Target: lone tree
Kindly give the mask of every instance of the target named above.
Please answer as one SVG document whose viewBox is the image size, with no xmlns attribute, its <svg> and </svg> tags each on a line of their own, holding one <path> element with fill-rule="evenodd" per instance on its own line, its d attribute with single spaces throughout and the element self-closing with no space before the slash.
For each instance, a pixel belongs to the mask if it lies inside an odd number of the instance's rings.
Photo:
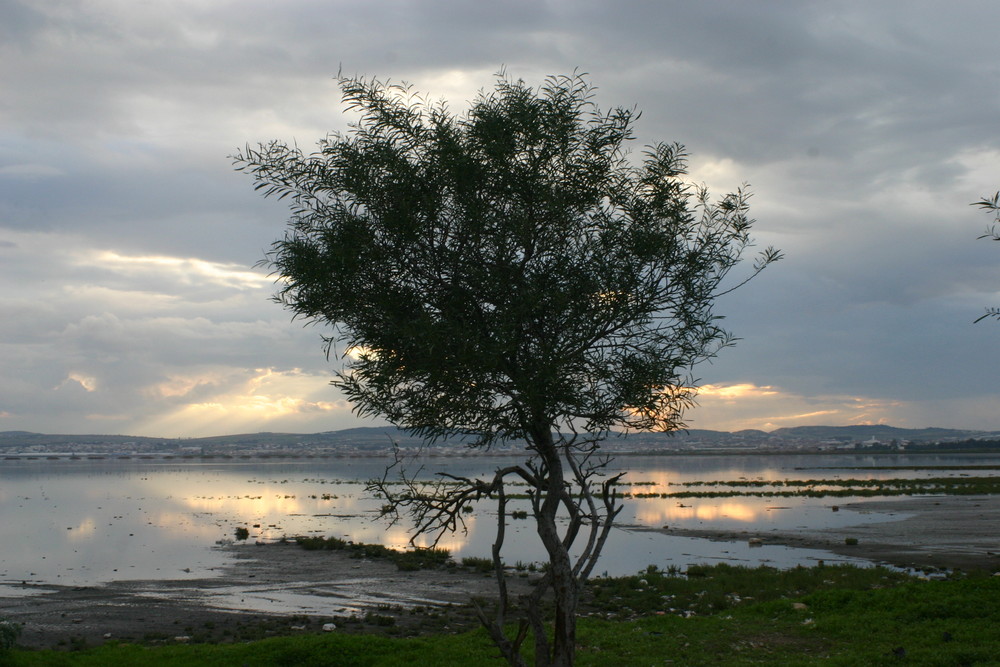
<svg viewBox="0 0 1000 667">
<path fill-rule="evenodd" d="M 734 342 L 712 310 L 716 297 L 744 283 L 780 256 L 770 248 L 761 253 L 742 281 L 727 278 L 751 244 L 746 191 L 741 190 L 713 203 L 705 190 L 684 183 L 686 152 L 677 144 L 655 144 L 634 161 L 628 150 L 637 113 L 621 107 L 604 113 L 592 102 L 593 90 L 582 75 L 553 76 L 537 89 L 499 74 L 494 89 L 481 92 L 462 116 L 413 94 L 410 87 L 361 78 L 339 78 L 345 104 L 358 118 L 347 133 L 329 135 L 311 155 L 279 141 L 246 148 L 234 157 L 237 169 L 249 172 L 264 195 L 289 199 L 293 213 L 285 238 L 275 243 L 265 261 L 280 279 L 276 300 L 305 320 L 331 326 L 325 351 L 337 350 L 345 364 L 332 383 L 346 393 L 359 415 L 378 415 L 428 441 L 458 435 L 482 450 L 501 443 L 522 443 L 525 457 L 483 479 L 442 475 L 434 484 L 372 482 L 369 489 L 387 499 L 384 513 L 413 519 L 413 538 L 463 528 L 463 510 L 476 501 L 494 501 L 497 515 L 493 560 L 500 594 L 493 609 L 476 606 L 480 619 L 510 665 L 524 665 L 520 647 L 530 634 L 537 665 L 572 665 L 578 597 L 621 508 L 599 444 L 615 430 L 677 430 L 694 395 L 693 366 Z M 508 594 L 501 557 L 510 483 L 525 485 L 537 533 L 549 559 L 531 594 L 513 601 Z"/>
<path fill-rule="evenodd" d="M 977 206 L 993 213 L 995 217 L 993 223 L 979 239 L 988 238 L 996 241 L 1000 241 L 1000 212 L 1000 190 L 991 197 L 984 197 L 971 205 Z M 975 323 L 990 317 L 996 318 L 1000 321 L 1000 307 L 988 307 L 985 314 L 976 319 Z"/>
</svg>

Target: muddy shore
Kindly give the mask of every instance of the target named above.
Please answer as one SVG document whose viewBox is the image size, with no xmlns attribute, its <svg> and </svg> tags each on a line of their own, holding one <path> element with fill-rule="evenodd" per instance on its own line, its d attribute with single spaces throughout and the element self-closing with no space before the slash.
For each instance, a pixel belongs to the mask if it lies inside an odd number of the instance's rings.
<svg viewBox="0 0 1000 667">
<path fill-rule="evenodd" d="M 122 581 L 89 587 L 21 585 L 14 596 L 0 596 L 0 615 L 23 625 L 20 646 L 42 648 L 69 648 L 98 645 L 106 641 L 168 642 L 248 640 L 297 632 L 315 632 L 332 623 L 338 632 L 383 632 L 403 635 L 464 630 L 477 625 L 469 600 L 495 596 L 495 580 L 489 575 L 459 567 L 434 570 L 400 571 L 395 564 L 383 559 L 357 559 L 338 551 L 307 551 L 294 544 L 259 544 L 220 545 L 232 558 L 217 576 L 205 579 Z M 513 594 L 525 588 L 528 580 L 516 576 L 511 583 Z"/>
<path fill-rule="evenodd" d="M 850 503 L 838 507 L 838 512 L 881 513 L 891 520 L 830 529 L 798 529 L 791 531 L 721 531 L 694 529 L 660 529 L 656 532 L 730 542 L 747 541 L 821 550 L 903 568 L 926 571 L 939 569 L 952 570 L 1000 570 L 1000 496 L 943 496 L 906 497 Z"/>
<path fill-rule="evenodd" d="M 404 572 L 388 561 L 354 559 L 341 552 L 305 551 L 294 545 L 250 545 L 220 546 L 231 555 L 230 562 L 217 577 L 194 580 L 125 581 L 90 587 L 28 585 L 7 596 L 0 595 L 0 615 L 24 625 L 21 646 L 70 648 L 113 640 L 155 642 L 251 640 L 271 635 L 319 631 L 327 624 L 334 624 L 338 632 L 387 632 L 401 635 L 462 630 L 477 625 L 469 604 L 473 597 L 494 597 L 496 584 L 491 576 L 461 568 Z M 889 521 L 826 530 L 764 531 L 660 530 L 667 533 L 725 541 L 750 541 L 818 549 L 917 570 L 948 569 L 1000 569 L 1000 496 L 968 496 L 964 497 L 917 497 L 870 501 L 841 506 L 838 511 L 887 513 Z M 512 577 L 514 587 L 526 587 L 528 579 Z"/>
</svg>

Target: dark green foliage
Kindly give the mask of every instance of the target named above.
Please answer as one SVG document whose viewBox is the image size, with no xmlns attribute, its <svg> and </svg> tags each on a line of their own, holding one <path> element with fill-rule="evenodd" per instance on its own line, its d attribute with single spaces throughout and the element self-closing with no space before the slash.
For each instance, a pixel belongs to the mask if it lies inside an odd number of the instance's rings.
<svg viewBox="0 0 1000 667">
<path fill-rule="evenodd" d="M 482 93 L 463 116 L 419 100 L 407 87 L 360 79 L 340 79 L 345 104 L 360 117 L 347 135 L 332 134 L 310 155 L 278 141 L 236 155 L 237 168 L 249 172 L 266 195 L 290 199 L 293 214 L 287 236 L 275 244 L 267 262 L 282 279 L 278 300 L 301 317 L 337 327 L 331 342 L 340 342 L 350 368 L 335 380 L 362 414 L 374 414 L 427 437 L 470 434 L 489 444 L 497 439 L 534 438 L 531 425 L 574 425 L 599 434 L 613 426 L 676 429 L 691 384 L 687 369 L 732 341 L 711 309 L 722 282 L 751 243 L 746 192 L 736 192 L 715 203 L 683 182 L 686 152 L 676 143 L 648 147 L 638 168 L 628 160 L 635 112 L 621 107 L 604 113 L 593 104 L 591 88 L 582 76 L 552 77 L 538 90 L 500 76 L 493 91 Z M 762 254 L 757 269 L 779 257 L 770 249 Z"/>
<path fill-rule="evenodd" d="M 0 656 L 14 647 L 22 629 L 21 625 L 2 618 L 0 618 Z"/>
<path fill-rule="evenodd" d="M 249 539 L 249 530 L 245 527 L 237 527 L 235 530 L 235 539 L 243 541 Z"/>
</svg>

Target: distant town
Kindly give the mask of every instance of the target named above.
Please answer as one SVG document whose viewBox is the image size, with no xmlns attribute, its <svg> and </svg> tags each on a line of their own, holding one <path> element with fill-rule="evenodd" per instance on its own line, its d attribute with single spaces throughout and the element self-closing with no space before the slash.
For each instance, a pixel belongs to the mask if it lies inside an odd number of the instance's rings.
<svg viewBox="0 0 1000 667">
<path fill-rule="evenodd" d="M 520 443 L 510 442 L 483 452 L 458 439 L 428 443 L 394 427 L 366 427 L 310 434 L 261 433 L 195 438 L 161 438 L 115 435 L 58 435 L 16 431 L 0 432 L 0 456 L 3 460 L 118 459 L 275 458 L 375 457 L 392 455 L 394 447 L 411 451 L 421 448 L 424 455 L 445 457 L 519 454 L 523 451 Z M 810 426 L 779 429 L 771 432 L 748 430 L 734 432 L 693 430 L 670 433 L 636 433 L 611 437 L 602 443 L 602 448 L 613 455 L 666 455 L 686 453 L 811 453 L 828 451 L 915 452 L 1000 451 L 1000 431 L 990 432 L 939 428 L 909 429 L 880 425 Z"/>
</svg>

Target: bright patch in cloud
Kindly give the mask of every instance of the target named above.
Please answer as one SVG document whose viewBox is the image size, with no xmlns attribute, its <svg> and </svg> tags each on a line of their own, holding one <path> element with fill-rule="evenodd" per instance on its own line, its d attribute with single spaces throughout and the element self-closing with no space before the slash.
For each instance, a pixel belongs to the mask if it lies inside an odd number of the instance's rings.
<svg viewBox="0 0 1000 667">
<path fill-rule="evenodd" d="M 152 386 L 147 392 L 161 397 L 182 399 L 190 394 L 196 394 L 199 399 L 181 403 L 176 409 L 142 426 L 140 432 L 185 437 L 274 430 L 307 431 L 334 430 L 333 421 L 350 415 L 350 406 L 329 385 L 328 378 L 307 374 L 297 369 L 278 371 L 271 369 L 258 369 L 238 379 L 211 373 L 201 376 L 177 376 Z"/>
<path fill-rule="evenodd" d="M 185 284 L 204 282 L 240 289 L 254 289 L 269 285 L 272 281 L 267 276 L 248 270 L 243 266 L 236 264 L 212 262 L 195 258 L 184 258 L 164 256 L 126 256 L 113 251 L 101 251 L 82 258 L 79 263 L 111 269 L 124 274 L 137 273 L 166 274 Z"/>
<path fill-rule="evenodd" d="M 493 70 L 489 69 L 476 70 L 460 69 L 450 69 L 427 76 L 421 78 L 419 85 L 414 88 L 418 91 L 434 91 L 429 100 L 432 103 L 443 98 L 455 109 L 463 109 L 467 104 L 467 100 L 472 99 L 483 86 L 483 82 L 491 80 L 493 76 Z"/>
<path fill-rule="evenodd" d="M 203 384 L 214 384 L 214 378 L 207 378 L 200 376 L 171 376 L 170 378 L 153 386 L 148 389 L 148 393 L 154 396 L 169 398 L 186 396 L 195 388 Z"/>
<path fill-rule="evenodd" d="M 740 383 L 731 385 L 704 385 L 698 392 L 698 406 L 689 412 L 687 419 L 688 427 L 732 431 L 755 429 L 769 431 L 779 428 L 806 425 L 845 425 L 891 423 L 897 426 L 908 426 L 907 416 L 912 412 L 903 402 L 856 396 L 834 395 L 809 396 L 796 394 L 777 387 Z"/>
<path fill-rule="evenodd" d="M 773 396 L 779 393 L 769 386 L 759 386 L 747 383 L 742 384 L 726 385 L 718 385 L 708 384 L 703 386 L 698 389 L 698 395 L 702 397 L 710 396 L 722 399 L 730 399 L 757 398 L 765 396 Z"/>
<path fill-rule="evenodd" d="M 72 382 L 76 383 L 88 392 L 93 392 L 97 390 L 97 382 L 96 378 L 72 371 L 68 376 L 57 388 L 65 387 Z"/>
<path fill-rule="evenodd" d="M 730 158 L 714 159 L 699 159 L 695 159 L 691 166 L 687 180 L 700 184 L 704 183 L 709 187 L 710 193 L 717 198 L 728 192 L 734 192 L 742 186 L 746 177 L 747 168 Z"/>
</svg>

